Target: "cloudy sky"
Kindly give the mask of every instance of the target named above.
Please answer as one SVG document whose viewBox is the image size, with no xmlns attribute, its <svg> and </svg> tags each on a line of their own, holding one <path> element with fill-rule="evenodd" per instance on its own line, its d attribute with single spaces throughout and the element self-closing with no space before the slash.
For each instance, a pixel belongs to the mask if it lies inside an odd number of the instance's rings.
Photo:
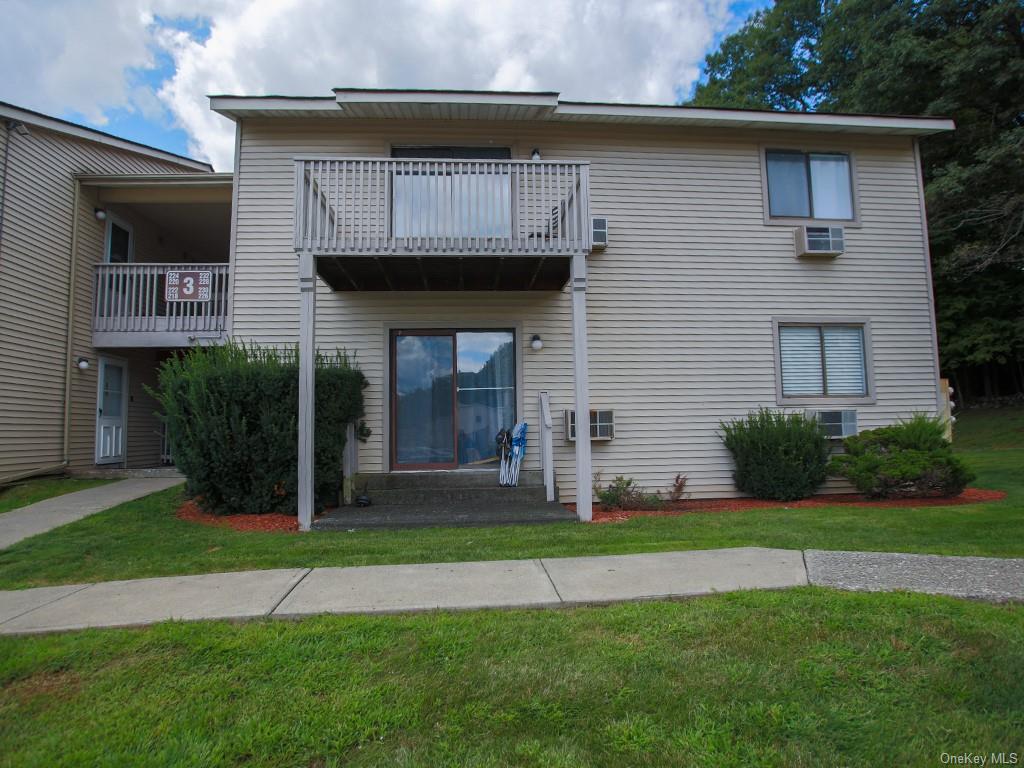
<svg viewBox="0 0 1024 768">
<path fill-rule="evenodd" d="M 569 99 L 673 103 L 691 95 L 705 53 L 753 11 L 771 0 L 301 0 L 0 0 L 5 45 L 0 48 L 0 100 L 90 125 L 115 134 L 213 162 L 218 171 L 231 168 L 233 132 L 230 122 L 208 111 L 207 94 L 247 94 L 328 95 L 333 86 L 552 90 Z"/>
</svg>

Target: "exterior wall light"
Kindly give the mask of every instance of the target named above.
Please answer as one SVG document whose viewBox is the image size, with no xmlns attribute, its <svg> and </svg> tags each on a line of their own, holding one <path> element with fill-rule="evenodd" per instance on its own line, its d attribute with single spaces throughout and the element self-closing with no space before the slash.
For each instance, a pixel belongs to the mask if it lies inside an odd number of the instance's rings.
<svg viewBox="0 0 1024 768">
<path fill-rule="evenodd" d="M 539 334 L 534 334 L 531 339 L 530 345 L 532 350 L 539 351 L 543 349 L 543 342 Z"/>
<path fill-rule="evenodd" d="M 107 217 L 107 213 L 105 209 L 99 208 L 95 208 L 94 211 L 95 218 L 99 221 L 104 221 Z"/>
<path fill-rule="evenodd" d="M 531 160 L 536 162 L 541 160 L 542 158 L 541 152 L 538 147 L 531 150 Z"/>
<path fill-rule="evenodd" d="M 89 360 L 84 357 L 78 357 L 76 364 L 79 370 L 84 371 L 88 370 L 90 366 Z"/>
</svg>

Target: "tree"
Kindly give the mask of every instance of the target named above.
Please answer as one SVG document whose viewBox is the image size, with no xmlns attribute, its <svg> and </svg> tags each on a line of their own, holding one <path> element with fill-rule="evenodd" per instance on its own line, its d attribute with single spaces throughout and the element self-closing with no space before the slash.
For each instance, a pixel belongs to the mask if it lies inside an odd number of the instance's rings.
<svg viewBox="0 0 1024 768">
<path fill-rule="evenodd" d="M 1024 13 L 1019 0 L 780 0 L 771 8 L 754 13 L 741 28 L 705 59 L 705 81 L 698 86 L 692 104 L 700 106 L 953 116 L 958 130 L 923 140 L 922 147 L 943 365 L 948 371 L 1006 363 L 1019 372 L 1024 359 L 1022 281 L 1024 262 Z"/>
</svg>

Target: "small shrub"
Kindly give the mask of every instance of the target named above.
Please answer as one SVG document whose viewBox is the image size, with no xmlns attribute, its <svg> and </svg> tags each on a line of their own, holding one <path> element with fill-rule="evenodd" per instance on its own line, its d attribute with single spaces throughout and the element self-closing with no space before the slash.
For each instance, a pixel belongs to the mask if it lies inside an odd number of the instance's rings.
<svg viewBox="0 0 1024 768">
<path fill-rule="evenodd" d="M 954 453 L 944 436 L 944 423 L 940 420 L 918 414 L 908 420 L 889 426 L 863 432 L 844 440 L 845 453 L 832 458 L 828 473 L 846 478 L 862 493 L 873 498 L 911 498 L 953 496 L 963 491 L 975 476 Z"/>
<path fill-rule="evenodd" d="M 688 495 L 686 489 L 689 477 L 678 472 L 673 481 L 673 483 L 668 495 L 669 500 L 674 503 L 685 499 Z"/>
<path fill-rule="evenodd" d="M 595 488 L 598 500 L 607 507 L 625 510 L 634 510 L 657 509 L 663 505 L 663 499 L 656 493 L 648 493 L 638 486 L 633 479 L 617 475 L 609 485 Z"/>
<path fill-rule="evenodd" d="M 788 413 L 762 408 L 744 418 L 721 424 L 724 442 L 735 462 L 734 480 L 738 489 L 757 498 L 787 501 L 804 498 L 812 494 L 826 480 L 829 451 L 828 440 L 816 420 L 801 413 Z"/>
<path fill-rule="evenodd" d="M 185 474 L 189 492 L 199 498 L 205 510 L 218 514 L 281 512 L 294 515 L 297 503 L 298 364 L 296 350 L 264 349 L 237 344 L 197 348 L 164 361 L 159 372 L 160 390 L 151 392 L 161 405 L 177 467 Z M 341 352 L 333 356 L 317 355 L 315 375 L 316 419 L 314 434 L 315 491 L 318 508 L 335 497 L 341 480 L 341 462 L 347 424 L 357 422 L 360 437 L 367 431 L 362 423 L 364 377 Z"/>
</svg>

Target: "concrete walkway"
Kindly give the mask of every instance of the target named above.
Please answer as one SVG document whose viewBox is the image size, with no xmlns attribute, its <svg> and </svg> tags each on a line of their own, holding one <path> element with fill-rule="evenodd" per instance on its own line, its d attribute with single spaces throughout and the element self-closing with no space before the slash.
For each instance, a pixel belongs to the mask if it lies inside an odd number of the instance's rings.
<svg viewBox="0 0 1024 768">
<path fill-rule="evenodd" d="M 133 478 L 66 494 L 0 514 L 0 549 L 8 547 L 22 540 L 115 506 L 171 487 L 184 481 L 179 477 L 154 477 L 150 478 Z"/>
<path fill-rule="evenodd" d="M 845 589 L 890 590 L 900 589 L 999 600 L 1024 600 L 1024 559 L 970 558 L 745 548 L 552 559 L 275 570 L 169 577 L 0 592 L 0 634 L 24 634 L 87 628 L 143 625 L 165 620 L 230 619 L 453 609 L 549 607 L 693 596 L 748 589 L 777 589 L 815 584 Z"/>
</svg>

